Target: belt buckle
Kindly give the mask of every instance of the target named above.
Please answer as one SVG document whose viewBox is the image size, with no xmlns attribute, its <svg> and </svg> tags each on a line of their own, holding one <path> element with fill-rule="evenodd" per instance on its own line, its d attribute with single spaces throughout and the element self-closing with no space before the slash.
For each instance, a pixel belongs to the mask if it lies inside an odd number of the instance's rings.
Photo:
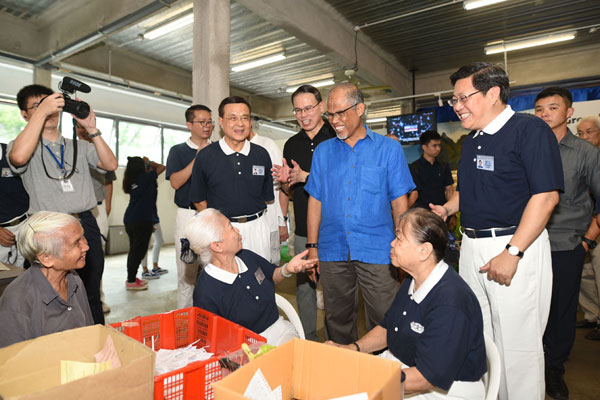
<svg viewBox="0 0 600 400">
<path fill-rule="evenodd" d="M 244 217 L 238 217 L 237 220 L 238 223 L 244 223 L 248 222 L 248 217 L 246 216 L 242 216 Z"/>
</svg>

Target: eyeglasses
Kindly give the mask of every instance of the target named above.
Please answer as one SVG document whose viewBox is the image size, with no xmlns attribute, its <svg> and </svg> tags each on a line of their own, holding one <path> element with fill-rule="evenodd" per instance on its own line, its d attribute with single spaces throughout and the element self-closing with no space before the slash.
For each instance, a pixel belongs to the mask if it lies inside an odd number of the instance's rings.
<svg viewBox="0 0 600 400">
<path fill-rule="evenodd" d="M 293 108 L 293 110 L 292 110 L 295 115 L 301 114 L 303 111 L 305 114 L 308 113 L 318 106 L 320 103 L 320 101 L 315 104 L 316 105 L 311 106 L 307 106 L 303 108 Z"/>
<path fill-rule="evenodd" d="M 454 107 L 459 102 L 463 104 L 467 102 L 470 97 L 476 94 L 481 92 L 481 90 L 477 91 L 467 95 L 463 95 L 459 97 L 452 97 L 449 101 L 448 99 L 448 104 L 452 107 Z"/>
<path fill-rule="evenodd" d="M 324 116 L 329 119 L 333 119 L 334 117 L 343 118 L 346 112 L 352 108 L 359 104 L 360 103 L 355 103 L 355 104 L 343 110 L 337 112 L 329 113 L 331 112 L 326 112 L 325 111 Z"/>
<path fill-rule="evenodd" d="M 247 115 L 244 115 L 240 116 L 233 116 L 225 117 L 224 119 L 232 123 L 242 122 L 243 123 L 249 122 L 251 118 Z"/>
<path fill-rule="evenodd" d="M 41 102 L 37 102 L 39 103 L 34 103 L 31 107 L 25 108 L 28 110 L 33 110 L 38 108 Z"/>
<path fill-rule="evenodd" d="M 200 125 L 201 126 L 208 127 L 214 125 L 214 121 L 210 120 L 202 120 L 198 121 L 191 121 L 192 124 L 196 123 Z"/>
</svg>

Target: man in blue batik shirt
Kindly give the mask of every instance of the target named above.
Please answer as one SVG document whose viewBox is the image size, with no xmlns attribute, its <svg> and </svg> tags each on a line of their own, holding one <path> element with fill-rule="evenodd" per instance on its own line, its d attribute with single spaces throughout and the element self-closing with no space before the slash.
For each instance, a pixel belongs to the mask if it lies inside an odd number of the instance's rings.
<svg viewBox="0 0 600 400">
<path fill-rule="evenodd" d="M 385 313 L 392 303 L 398 288 L 390 262 L 389 244 L 394 238 L 394 223 L 399 215 L 407 210 L 407 194 L 415 188 L 401 145 L 375 133 L 362 125 L 361 120 L 366 110 L 362 93 L 353 84 L 343 83 L 334 87 L 329 93 L 326 114 L 338 137 L 321 143 L 315 150 L 310 174 L 305 189 L 309 195 L 307 223 L 307 246 L 310 259 L 318 257 L 324 296 L 326 325 L 329 338 L 338 343 L 348 344 L 357 340 L 357 286 L 361 288 L 366 308 L 367 331 L 372 328 L 383 319 Z"/>
</svg>

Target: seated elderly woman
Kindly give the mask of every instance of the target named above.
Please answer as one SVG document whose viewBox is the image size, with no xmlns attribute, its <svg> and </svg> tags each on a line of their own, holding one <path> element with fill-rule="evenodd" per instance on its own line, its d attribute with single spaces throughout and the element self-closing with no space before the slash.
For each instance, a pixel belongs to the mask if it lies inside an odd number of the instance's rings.
<svg viewBox="0 0 600 400">
<path fill-rule="evenodd" d="M 316 260 L 302 260 L 307 251 L 298 254 L 287 264 L 282 267 L 277 266 L 251 251 L 242 249 L 242 239 L 238 230 L 232 226 L 228 218 L 215 209 L 208 208 L 198 213 L 186 226 L 185 233 L 190 248 L 198 255 L 205 266 L 197 279 L 193 295 L 193 305 L 214 313 L 258 333 L 267 339 L 268 344 L 278 345 L 298 336 L 292 324 L 279 316 L 275 300 L 275 285 L 292 274 L 300 272 L 316 264 Z"/>
<path fill-rule="evenodd" d="M 20 229 L 17 235 L 18 248 L 25 258 L 31 262 L 31 267 L 9 285 L 0 299 L 0 348 L 22 341 L 53 333 L 94 324 L 84 285 L 75 270 L 84 268 L 86 252 L 89 248 L 80 223 L 71 215 L 53 212 L 41 211 L 31 216 Z"/>
<path fill-rule="evenodd" d="M 391 258 L 393 266 L 401 268 L 410 275 L 403 283 L 382 322 L 358 341 L 348 345 L 339 345 L 332 342 L 326 343 L 364 352 L 373 352 L 389 347 L 382 357 L 400 359 L 406 375 L 405 393 L 419 393 L 410 399 L 483 399 L 485 395 L 483 384 L 480 379 L 487 369 L 483 330 L 482 313 L 476 296 L 458 274 L 443 261 L 448 238 L 446 225 L 441 218 L 428 210 L 416 208 L 401 215 L 396 232 L 396 237 L 391 244 Z"/>
</svg>

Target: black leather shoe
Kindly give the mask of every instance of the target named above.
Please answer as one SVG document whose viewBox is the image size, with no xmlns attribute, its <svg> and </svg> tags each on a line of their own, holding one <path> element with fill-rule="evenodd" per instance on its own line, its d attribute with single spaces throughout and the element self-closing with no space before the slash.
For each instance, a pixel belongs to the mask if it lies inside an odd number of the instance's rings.
<svg viewBox="0 0 600 400">
<path fill-rule="evenodd" d="M 556 400 L 568 400 L 569 398 L 568 388 L 564 380 L 563 374 L 559 370 L 547 367 L 545 375 L 546 375 L 546 393 L 551 399 Z"/>
<path fill-rule="evenodd" d="M 596 328 L 592 330 L 585 335 L 585 338 L 589 340 L 600 340 L 600 328 L 598 327 L 596 327 Z"/>
<path fill-rule="evenodd" d="M 583 319 L 585 320 L 577 321 L 576 324 L 576 328 L 596 328 L 597 324 L 597 322 L 595 321 L 590 321 Z"/>
</svg>

